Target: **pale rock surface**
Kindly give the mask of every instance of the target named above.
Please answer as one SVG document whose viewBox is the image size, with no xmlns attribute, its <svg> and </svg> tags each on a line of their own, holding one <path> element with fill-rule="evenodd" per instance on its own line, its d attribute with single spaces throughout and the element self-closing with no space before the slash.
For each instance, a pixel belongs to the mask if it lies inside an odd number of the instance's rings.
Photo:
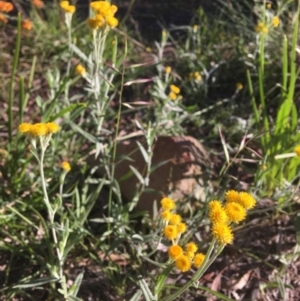
<svg viewBox="0 0 300 301">
<path fill-rule="evenodd" d="M 208 171 L 211 166 L 211 162 L 208 153 L 204 148 L 197 140 L 190 136 L 176 137 L 171 137 L 161 136 L 156 139 L 153 149 L 152 167 L 159 166 L 150 174 L 149 185 L 139 198 L 136 207 L 137 210 L 148 210 L 152 215 L 154 202 L 157 202 L 158 206 L 162 197 L 167 196 L 171 197 L 176 201 L 182 201 L 186 197 L 191 197 L 200 201 L 204 201 L 208 185 Z M 146 170 L 146 163 L 135 139 L 131 139 L 124 142 L 120 142 L 117 147 L 117 157 L 115 171 L 115 177 L 118 181 L 120 186 L 121 192 L 126 201 L 131 201 L 134 197 L 140 183 L 136 175 L 132 174 L 124 180 L 120 179 L 130 171 L 130 165 L 134 166 L 144 177 Z M 138 141 L 147 149 L 146 142 L 140 139 Z"/>
</svg>

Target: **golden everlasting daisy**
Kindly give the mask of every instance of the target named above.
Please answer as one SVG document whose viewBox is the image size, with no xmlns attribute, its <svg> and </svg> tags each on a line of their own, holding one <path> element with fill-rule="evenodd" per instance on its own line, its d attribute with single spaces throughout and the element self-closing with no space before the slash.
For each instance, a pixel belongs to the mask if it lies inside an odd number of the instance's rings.
<svg viewBox="0 0 300 301">
<path fill-rule="evenodd" d="M 48 134 L 52 134 L 57 133 L 60 129 L 59 125 L 53 122 L 49 122 L 44 125 L 47 127 Z"/>
<path fill-rule="evenodd" d="M 64 161 L 61 163 L 61 168 L 67 172 L 71 170 L 71 167 L 69 163 L 70 162 Z"/>
<path fill-rule="evenodd" d="M 161 214 L 162 219 L 166 220 L 167 221 L 171 220 L 170 219 L 171 214 L 169 210 L 164 210 Z"/>
<path fill-rule="evenodd" d="M 280 23 L 280 20 L 278 16 L 274 16 L 272 22 L 272 23 L 274 27 L 278 27 Z"/>
<path fill-rule="evenodd" d="M 175 208 L 175 203 L 172 199 L 168 198 L 163 198 L 161 201 L 161 205 L 164 210 L 171 210 Z"/>
<path fill-rule="evenodd" d="M 20 133 L 24 134 L 29 133 L 32 126 L 32 124 L 28 123 L 23 123 L 21 124 L 20 124 L 18 129 Z"/>
<path fill-rule="evenodd" d="M 193 265 L 197 268 L 199 268 L 202 264 L 205 258 L 205 255 L 201 253 L 197 253 L 194 258 L 193 261 Z"/>
<path fill-rule="evenodd" d="M 212 228 L 212 233 L 214 237 L 219 243 L 224 244 L 231 244 L 233 240 L 233 236 L 231 228 L 226 224 L 219 222 L 215 222 L 217 223 L 213 223 Z"/>
<path fill-rule="evenodd" d="M 182 255 L 180 256 L 176 259 L 175 264 L 176 268 L 183 272 L 186 272 L 190 270 L 191 268 L 191 261 L 186 255 Z"/>
<path fill-rule="evenodd" d="M 170 219 L 169 221 L 171 225 L 179 225 L 177 224 L 181 223 L 182 217 L 178 214 L 171 214 Z"/>
<path fill-rule="evenodd" d="M 212 223 L 217 222 L 227 223 L 228 218 L 224 209 L 220 201 L 216 200 L 214 200 L 209 203 L 209 218 Z"/>
<path fill-rule="evenodd" d="M 48 134 L 48 130 L 45 124 L 43 123 L 35 123 L 37 124 L 33 124 L 30 128 L 30 129 L 29 133 L 33 136 L 44 136 Z"/>
<path fill-rule="evenodd" d="M 239 202 L 240 197 L 239 192 L 238 192 L 235 190 L 228 190 L 225 194 L 225 200 L 228 202 Z"/>
<path fill-rule="evenodd" d="M 230 222 L 238 223 L 246 218 L 246 210 L 238 203 L 234 202 L 230 202 L 225 205 L 225 208 L 224 208 Z"/>
<path fill-rule="evenodd" d="M 170 85 L 170 89 L 173 93 L 178 94 L 180 93 L 180 88 L 175 85 L 171 84 L 173 85 Z"/>
<path fill-rule="evenodd" d="M 255 27 L 255 31 L 258 33 L 268 33 L 268 28 L 263 22 L 259 22 L 257 26 Z"/>
<path fill-rule="evenodd" d="M 112 28 L 116 27 L 117 25 L 118 27 L 118 19 L 112 16 L 108 16 L 106 19 L 106 21 L 107 25 L 111 27 Z"/>
<path fill-rule="evenodd" d="M 60 6 L 66 13 L 70 13 L 72 14 L 76 11 L 76 7 L 74 5 L 70 5 L 69 2 L 70 1 L 62 1 L 60 2 Z"/>
<path fill-rule="evenodd" d="M 170 66 L 166 66 L 168 67 L 165 67 L 165 72 L 166 74 L 170 74 L 172 69 Z"/>
<path fill-rule="evenodd" d="M 300 146 L 296 146 L 294 149 L 294 153 L 298 156 L 300 157 Z"/>
<path fill-rule="evenodd" d="M 164 232 L 165 237 L 169 240 L 172 240 L 176 238 L 178 234 L 177 227 L 172 225 L 169 225 L 165 227 Z"/>
<path fill-rule="evenodd" d="M 173 92 L 170 92 L 169 94 L 169 98 L 174 101 L 175 100 L 177 99 L 177 95 Z"/>
<path fill-rule="evenodd" d="M 186 252 L 193 253 L 197 252 L 198 248 L 196 244 L 194 242 L 190 242 L 186 244 L 185 247 Z"/>
<path fill-rule="evenodd" d="M 83 76 L 86 74 L 86 69 L 80 64 L 78 64 L 75 69 L 75 72 L 80 75 Z"/>
<path fill-rule="evenodd" d="M 178 234 L 182 234 L 182 233 L 186 232 L 187 228 L 186 224 L 182 222 L 178 224 L 177 227 Z"/>
<path fill-rule="evenodd" d="M 169 256 L 172 260 L 176 260 L 179 256 L 183 255 L 183 251 L 181 247 L 178 245 L 174 245 L 170 246 L 170 247 L 168 251 Z"/>
<path fill-rule="evenodd" d="M 240 199 L 238 203 L 242 206 L 247 210 L 254 208 L 256 204 L 256 201 L 253 196 L 246 192 L 240 192 L 239 195 L 240 195 Z"/>
</svg>

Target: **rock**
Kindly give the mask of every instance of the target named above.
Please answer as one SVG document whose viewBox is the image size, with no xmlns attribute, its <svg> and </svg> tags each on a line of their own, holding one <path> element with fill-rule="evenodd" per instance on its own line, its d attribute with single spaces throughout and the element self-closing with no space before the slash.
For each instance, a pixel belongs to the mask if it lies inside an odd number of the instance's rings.
<svg viewBox="0 0 300 301">
<path fill-rule="evenodd" d="M 177 137 L 171 137 L 161 136 L 155 141 L 153 149 L 152 167 L 158 167 L 150 174 L 149 185 L 141 195 L 136 206 L 136 210 L 147 210 L 152 214 L 155 200 L 159 206 L 162 197 L 169 196 L 176 201 L 181 201 L 186 197 L 190 197 L 204 201 L 208 175 L 207 171 L 210 167 L 210 159 L 208 153 L 200 143 L 195 139 L 189 136 Z M 146 164 L 135 138 L 131 140 L 119 143 L 117 147 L 117 155 L 115 171 L 115 177 L 119 183 L 121 192 L 124 198 L 128 201 L 132 201 L 138 188 L 141 184 L 136 175 L 130 171 L 130 165 L 134 167 L 141 175 L 146 176 Z M 146 142 L 140 139 L 138 141 L 147 149 Z M 132 174 L 128 177 L 123 175 Z"/>
</svg>

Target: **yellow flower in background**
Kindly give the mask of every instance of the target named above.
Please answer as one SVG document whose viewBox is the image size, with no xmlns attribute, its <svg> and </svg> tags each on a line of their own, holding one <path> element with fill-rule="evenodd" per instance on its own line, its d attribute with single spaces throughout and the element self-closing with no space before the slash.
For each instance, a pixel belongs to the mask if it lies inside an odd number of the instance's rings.
<svg viewBox="0 0 300 301">
<path fill-rule="evenodd" d="M 177 225 L 181 223 L 182 217 L 178 214 L 171 214 L 169 221 L 171 225 Z"/>
<path fill-rule="evenodd" d="M 256 204 L 256 201 L 253 196 L 246 192 L 240 192 L 239 194 L 240 198 L 238 203 L 242 206 L 247 210 L 254 208 Z"/>
<path fill-rule="evenodd" d="M 243 88 L 243 84 L 239 82 L 236 84 L 236 90 L 242 90 Z"/>
<path fill-rule="evenodd" d="M 94 18 L 90 18 L 87 20 L 87 24 L 91 29 L 96 30 L 99 26 L 99 21 Z"/>
<path fill-rule="evenodd" d="M 67 13 L 73 14 L 76 10 L 76 7 L 74 5 L 70 5 L 69 2 L 70 1 L 61 1 L 60 3 L 60 7 Z"/>
<path fill-rule="evenodd" d="M 209 202 L 209 218 L 212 223 L 219 222 L 225 223 L 229 220 L 228 219 L 227 215 L 220 201 L 216 200 L 212 200 L 214 201 Z"/>
<path fill-rule="evenodd" d="M 118 9 L 116 5 L 112 5 L 108 2 L 104 1 L 94 1 L 90 3 L 90 8 L 96 13 L 96 17 L 95 18 L 91 18 L 88 20 L 88 24 L 92 29 L 96 29 L 100 28 L 105 25 L 106 25 L 112 28 L 118 26 L 118 19 L 114 17 L 114 15 L 117 11 Z"/>
<path fill-rule="evenodd" d="M 47 128 L 48 134 L 52 134 L 57 133 L 60 129 L 59 125 L 53 122 L 49 122 L 45 124 L 46 128 Z"/>
<path fill-rule="evenodd" d="M 7 13 L 11 12 L 12 11 L 14 7 L 12 3 L 3 1 L 0 1 L 0 12 Z"/>
<path fill-rule="evenodd" d="M 118 19 L 117 19 L 114 17 L 112 16 L 110 16 L 106 18 L 106 21 L 107 25 L 111 27 L 112 28 L 116 27 L 117 25 L 118 27 Z"/>
<path fill-rule="evenodd" d="M 300 157 L 300 144 L 298 147 L 297 145 L 294 149 L 294 153 L 298 156 Z"/>
<path fill-rule="evenodd" d="M 221 244 L 231 244 L 233 240 L 233 236 L 231 228 L 226 224 L 221 222 L 214 222 L 212 226 L 212 234 L 217 241 Z"/>
<path fill-rule="evenodd" d="M 246 218 L 246 210 L 239 204 L 235 202 L 229 202 L 225 204 L 225 211 L 228 217 L 229 222 L 231 222 L 238 223 Z"/>
<path fill-rule="evenodd" d="M 198 249 L 198 247 L 194 242 L 190 242 L 186 244 L 185 247 L 185 251 L 188 253 L 196 253 Z"/>
<path fill-rule="evenodd" d="M 196 81 L 201 81 L 202 77 L 199 71 L 195 71 L 197 72 L 194 72 L 194 77 Z"/>
<path fill-rule="evenodd" d="M 165 72 L 166 74 L 170 74 L 172 69 L 170 66 L 166 66 L 165 68 Z"/>
<path fill-rule="evenodd" d="M 174 94 L 179 94 L 180 92 L 180 88 L 173 84 L 169 86 L 171 87 L 170 88 L 171 92 L 176 93 Z"/>
<path fill-rule="evenodd" d="M 280 23 L 280 20 L 278 16 L 274 16 L 272 22 L 272 23 L 274 27 L 278 27 Z"/>
<path fill-rule="evenodd" d="M 70 162 L 64 161 L 61 163 L 61 167 L 64 171 L 69 172 L 71 169 L 71 167 L 69 163 Z"/>
<path fill-rule="evenodd" d="M 187 228 L 186 224 L 182 222 L 178 224 L 177 227 L 178 234 L 182 234 L 182 233 L 186 232 Z"/>
<path fill-rule="evenodd" d="M 175 208 L 175 203 L 172 199 L 165 197 L 167 198 L 163 198 L 161 201 L 161 205 L 164 210 L 171 210 Z"/>
<path fill-rule="evenodd" d="M 268 33 L 268 28 L 263 22 L 259 22 L 255 28 L 255 31 L 258 33 Z"/>
<path fill-rule="evenodd" d="M 173 240 L 174 239 L 178 236 L 178 231 L 176 226 L 172 225 L 169 225 L 165 227 L 164 232 L 165 237 L 169 240 Z"/>
<path fill-rule="evenodd" d="M 238 192 L 235 190 L 228 190 L 225 194 L 225 200 L 228 202 L 239 202 L 240 198 L 240 196 L 239 192 Z"/>
<path fill-rule="evenodd" d="M 270 9 L 272 7 L 272 3 L 267 3 L 266 6 L 267 9 Z"/>
<path fill-rule="evenodd" d="M 33 124 L 30 129 L 29 133 L 33 136 L 44 136 L 48 134 L 48 130 L 45 124 L 43 123 L 35 123 L 37 124 Z"/>
<path fill-rule="evenodd" d="M 181 247 L 178 245 L 174 245 L 170 246 L 170 247 L 168 251 L 169 256 L 172 260 L 176 260 L 179 256 L 183 255 L 183 251 Z"/>
<path fill-rule="evenodd" d="M 23 20 L 22 23 L 22 28 L 25 30 L 30 31 L 32 28 L 32 24 L 30 20 L 26 19 L 27 20 Z"/>
<path fill-rule="evenodd" d="M 175 263 L 176 268 L 183 272 L 186 272 L 190 270 L 191 268 L 191 261 L 188 256 L 184 255 L 179 256 L 176 260 Z"/>
<path fill-rule="evenodd" d="M 197 268 L 199 268 L 202 264 L 205 259 L 205 255 L 201 253 L 197 253 L 194 258 L 193 261 L 193 265 Z"/>
<path fill-rule="evenodd" d="M 169 98 L 174 101 L 175 100 L 177 99 L 177 95 L 173 92 L 170 92 L 169 94 Z"/>
<path fill-rule="evenodd" d="M 44 7 L 44 2 L 41 0 L 32 0 L 32 5 L 37 8 L 40 9 Z"/>
<path fill-rule="evenodd" d="M 167 220 L 165 221 L 169 221 L 171 216 L 171 214 L 169 210 L 166 210 L 162 212 L 161 215 L 162 219 Z"/>
<path fill-rule="evenodd" d="M 78 64 L 75 69 L 75 72 L 80 75 L 83 76 L 86 74 L 86 69 L 80 64 Z"/>
</svg>

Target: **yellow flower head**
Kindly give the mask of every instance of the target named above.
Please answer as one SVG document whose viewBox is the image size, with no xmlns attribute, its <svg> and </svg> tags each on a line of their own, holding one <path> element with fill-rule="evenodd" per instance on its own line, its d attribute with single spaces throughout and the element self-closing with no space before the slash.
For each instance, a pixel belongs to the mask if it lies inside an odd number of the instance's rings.
<svg viewBox="0 0 300 301">
<path fill-rule="evenodd" d="M 298 156 L 300 157 L 300 144 L 298 147 L 297 145 L 294 149 L 294 153 Z"/>
<path fill-rule="evenodd" d="M 185 248 L 186 252 L 190 253 L 194 253 L 197 252 L 198 248 L 196 244 L 194 242 L 190 242 L 186 244 Z"/>
<path fill-rule="evenodd" d="M 164 210 L 161 214 L 162 219 L 166 220 L 167 221 L 171 220 L 170 219 L 171 214 L 169 210 Z"/>
<path fill-rule="evenodd" d="M 116 19 L 116 18 L 112 16 L 108 16 L 106 19 L 106 21 L 107 25 L 111 27 L 111 28 L 115 28 L 114 27 L 118 26 L 118 19 Z"/>
<path fill-rule="evenodd" d="M 69 2 L 70 1 L 62 1 L 60 2 L 60 6 L 66 13 L 70 13 L 72 14 L 76 11 L 76 7 L 74 5 L 70 5 Z"/>
<path fill-rule="evenodd" d="M 236 89 L 238 90 L 242 90 L 243 88 L 243 84 L 239 82 L 236 84 Z"/>
<path fill-rule="evenodd" d="M 168 198 L 163 198 L 161 201 L 161 205 L 164 210 L 171 210 L 175 208 L 175 203 L 172 199 Z"/>
<path fill-rule="evenodd" d="M 255 31 L 258 33 L 268 33 L 268 28 L 263 22 L 259 22 L 257 26 L 255 27 Z"/>
<path fill-rule="evenodd" d="M 176 260 L 179 256 L 183 255 L 183 251 L 181 247 L 178 245 L 174 245 L 170 246 L 170 247 L 168 251 L 169 256 L 172 260 Z"/>
<path fill-rule="evenodd" d="M 205 255 L 201 253 L 197 253 L 194 258 L 193 261 L 194 266 L 197 268 L 199 268 L 202 264 L 205 259 Z"/>
<path fill-rule="evenodd" d="M 0 1 L 0 11 L 4 13 L 7 13 L 13 10 L 13 8 L 14 8 L 12 3 L 3 1 Z"/>
<path fill-rule="evenodd" d="M 196 81 L 201 81 L 202 77 L 199 71 L 196 71 L 196 73 L 195 71 L 193 75 Z"/>
<path fill-rule="evenodd" d="M 239 193 L 240 197 L 239 204 L 242 206 L 247 210 L 254 208 L 256 204 L 256 201 L 253 196 L 246 192 L 241 192 Z"/>
<path fill-rule="evenodd" d="M 178 231 L 176 226 L 172 225 L 169 225 L 165 227 L 164 232 L 165 237 L 169 240 L 173 240 L 174 239 L 178 236 Z"/>
<path fill-rule="evenodd" d="M 187 228 L 186 224 L 182 222 L 178 224 L 177 227 L 178 234 L 182 234 L 182 233 L 186 232 Z"/>
<path fill-rule="evenodd" d="M 185 255 L 188 257 L 192 260 L 194 258 L 195 254 L 194 252 L 187 252 L 186 250 Z"/>
<path fill-rule="evenodd" d="M 48 134 L 52 134 L 57 133 L 60 129 L 59 125 L 53 122 L 49 122 L 45 124 L 46 128 L 47 128 Z"/>
<path fill-rule="evenodd" d="M 78 64 L 75 69 L 75 72 L 80 75 L 83 76 L 86 74 L 86 69 L 80 64 Z"/>
<path fill-rule="evenodd" d="M 280 20 L 278 16 L 274 16 L 272 22 L 272 23 L 274 27 L 278 27 L 280 23 Z"/>
<path fill-rule="evenodd" d="M 177 99 L 177 95 L 173 92 L 171 91 L 169 94 L 169 98 L 174 101 Z"/>
<path fill-rule="evenodd" d="M 22 23 L 22 27 L 25 31 L 26 30 L 30 31 L 32 28 L 32 24 L 30 20 L 26 19 L 27 20 L 23 20 Z"/>
<path fill-rule="evenodd" d="M 214 200 L 209 203 L 209 218 L 212 223 L 219 222 L 226 223 L 228 220 L 228 218 L 224 209 L 220 201 L 216 200 Z"/>
<path fill-rule="evenodd" d="M 168 67 L 165 67 L 165 72 L 166 74 L 170 74 L 172 69 L 170 66 L 166 66 Z"/>
<path fill-rule="evenodd" d="M 182 217 L 180 215 L 176 214 L 171 214 L 169 222 L 171 223 L 169 224 L 175 225 L 179 225 L 177 224 L 181 223 Z"/>
<path fill-rule="evenodd" d="M 225 194 L 225 200 L 228 202 L 239 202 L 240 198 L 239 192 L 238 192 L 235 190 L 228 190 Z"/>
<path fill-rule="evenodd" d="M 91 29 L 96 30 L 99 26 L 99 21 L 94 18 L 91 18 L 87 19 L 87 24 Z"/>
<path fill-rule="evenodd" d="M 29 133 L 33 136 L 44 136 L 48 134 L 48 130 L 45 124 L 43 123 L 35 123 L 37 124 L 33 124 L 30 129 Z"/>
<path fill-rule="evenodd" d="M 227 221 L 231 222 L 238 223 L 246 218 L 246 211 L 239 203 L 233 202 L 227 202 L 225 206 L 225 211 L 227 215 L 229 220 Z"/>
<path fill-rule="evenodd" d="M 32 125 L 32 124 L 27 123 L 23 123 L 19 125 L 19 129 L 18 127 L 20 133 L 25 134 L 30 132 Z"/>
<path fill-rule="evenodd" d="M 69 163 L 70 162 L 64 161 L 61 163 L 61 168 L 65 171 L 67 172 L 71 170 L 71 167 Z"/>
<path fill-rule="evenodd" d="M 272 3 L 267 3 L 266 6 L 267 9 L 270 9 L 272 7 Z"/>
<path fill-rule="evenodd" d="M 170 89 L 173 93 L 178 94 L 180 93 L 180 88 L 175 85 L 171 84 L 173 85 L 170 85 Z"/>
<path fill-rule="evenodd" d="M 176 259 L 175 264 L 176 268 L 183 272 L 186 272 L 190 270 L 191 268 L 191 261 L 189 257 L 185 255 L 182 255 L 180 256 Z"/>
<path fill-rule="evenodd" d="M 231 244 L 233 240 L 233 236 L 231 228 L 226 224 L 221 222 L 217 222 L 212 224 L 212 234 L 217 241 L 222 244 Z"/>
</svg>

